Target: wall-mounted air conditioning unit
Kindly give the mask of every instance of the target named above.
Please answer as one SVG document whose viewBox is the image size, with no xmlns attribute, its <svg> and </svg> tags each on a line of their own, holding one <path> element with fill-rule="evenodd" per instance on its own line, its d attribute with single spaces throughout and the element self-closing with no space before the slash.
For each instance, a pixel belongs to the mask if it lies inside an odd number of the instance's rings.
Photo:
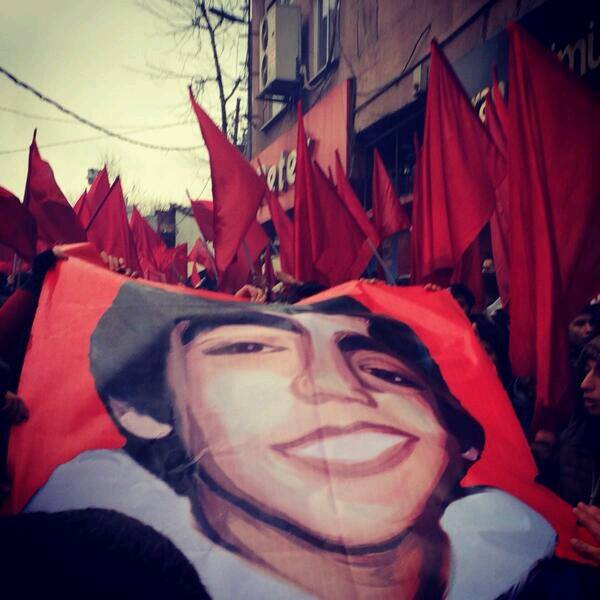
<svg viewBox="0 0 600 600">
<path fill-rule="evenodd" d="M 268 10 L 260 22 L 259 42 L 260 46 L 259 59 L 259 97 L 274 95 L 287 96 L 292 95 L 299 85 L 298 70 L 298 65 L 300 53 L 300 32 L 301 22 L 300 7 L 275 3 Z"/>
</svg>

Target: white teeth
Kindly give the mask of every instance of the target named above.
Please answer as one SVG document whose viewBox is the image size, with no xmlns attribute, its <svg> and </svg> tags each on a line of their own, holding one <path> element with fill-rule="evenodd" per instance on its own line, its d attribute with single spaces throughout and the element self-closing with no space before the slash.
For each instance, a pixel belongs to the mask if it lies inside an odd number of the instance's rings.
<svg viewBox="0 0 600 600">
<path fill-rule="evenodd" d="M 399 434 L 390 434 L 378 432 L 356 432 L 320 439 L 312 443 L 289 449 L 288 452 L 298 457 L 320 459 L 332 462 L 357 463 L 372 460 L 393 446 L 406 443 L 409 437 Z"/>
</svg>

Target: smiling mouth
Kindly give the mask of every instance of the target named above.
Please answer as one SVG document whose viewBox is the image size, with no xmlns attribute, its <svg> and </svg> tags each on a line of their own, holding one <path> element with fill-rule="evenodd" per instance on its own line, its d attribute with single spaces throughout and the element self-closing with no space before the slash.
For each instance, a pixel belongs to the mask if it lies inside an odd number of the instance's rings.
<svg viewBox="0 0 600 600">
<path fill-rule="evenodd" d="M 280 453 L 298 465 L 329 476 L 350 477 L 359 477 L 376 474 L 391 469 L 404 460 L 411 453 L 418 438 L 413 435 L 393 427 L 360 422 L 347 427 L 322 427 L 302 437 L 287 443 L 272 445 L 272 449 Z"/>
</svg>

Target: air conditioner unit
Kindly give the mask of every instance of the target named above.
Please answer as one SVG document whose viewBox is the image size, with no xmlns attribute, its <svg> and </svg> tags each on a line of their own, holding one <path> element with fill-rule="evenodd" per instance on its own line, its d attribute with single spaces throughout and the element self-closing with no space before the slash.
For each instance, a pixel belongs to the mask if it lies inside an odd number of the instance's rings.
<svg viewBox="0 0 600 600">
<path fill-rule="evenodd" d="M 298 75 L 298 61 L 300 53 L 300 32 L 301 20 L 300 7 L 275 3 L 268 10 L 260 22 L 259 82 L 259 97 L 274 95 L 289 96 L 296 90 L 299 84 Z"/>
</svg>

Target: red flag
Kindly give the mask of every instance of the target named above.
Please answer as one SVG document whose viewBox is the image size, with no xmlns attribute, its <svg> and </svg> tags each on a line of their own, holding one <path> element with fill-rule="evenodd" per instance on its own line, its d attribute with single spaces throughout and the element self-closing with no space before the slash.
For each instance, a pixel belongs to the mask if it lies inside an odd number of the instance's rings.
<svg viewBox="0 0 600 600">
<path fill-rule="evenodd" d="M 215 262 L 219 272 L 224 272 L 232 261 L 251 224 L 255 219 L 258 208 L 267 188 L 264 181 L 239 151 L 218 128 L 196 102 L 190 89 L 190 99 L 199 123 L 201 131 L 209 153 L 211 169 L 212 192 L 214 209 L 214 236 Z"/>
<path fill-rule="evenodd" d="M 20 202 L 16 196 L 4 188 L 0 187 L 0 243 L 11 248 L 22 257 L 30 260 L 35 256 L 36 250 L 36 241 L 37 237 L 35 220 L 26 207 Z"/>
<path fill-rule="evenodd" d="M 283 209 L 276 194 L 268 189 L 266 197 L 274 228 L 279 240 L 279 251 L 282 271 L 289 274 L 294 273 L 294 225 Z"/>
<path fill-rule="evenodd" d="M 172 252 L 172 258 L 170 270 L 173 278 L 173 283 L 179 283 L 187 281 L 187 242 L 184 242 L 175 246 Z"/>
<path fill-rule="evenodd" d="M 192 287 L 196 288 L 201 282 L 201 279 L 196 265 L 195 262 L 192 266 L 192 271 L 190 277 L 190 282 L 192 286 Z"/>
<path fill-rule="evenodd" d="M 103 201 L 97 208 L 87 224 L 87 234 L 90 241 L 94 242 L 98 249 L 118 258 L 123 258 L 126 267 L 139 271 L 140 267 L 132 234 L 127 221 L 126 208 L 119 176 L 117 177 Z"/>
<path fill-rule="evenodd" d="M 411 226 L 405 211 L 396 195 L 393 184 L 387 172 L 384 164 L 376 148 L 374 154 L 374 160 L 372 180 L 372 203 L 374 223 L 381 239 L 388 237 L 399 231 L 407 229 Z"/>
<path fill-rule="evenodd" d="M 210 274 L 212 278 L 216 279 L 217 275 L 214 263 L 214 259 L 208 247 L 202 238 L 203 237 L 198 237 L 188 256 L 189 261 L 203 265 Z"/>
<path fill-rule="evenodd" d="M 129 224 L 135 245 L 141 271 L 145 278 L 149 278 L 148 274 L 152 272 L 160 272 L 161 270 L 157 260 L 158 249 L 165 246 L 164 242 L 161 237 L 142 216 L 134 205 L 130 218 Z"/>
<path fill-rule="evenodd" d="M 369 239 L 374 249 L 378 247 L 381 240 L 377 230 L 368 217 L 364 209 L 353 190 L 344 172 L 342 164 L 338 153 L 336 150 L 336 172 L 337 190 L 348 211 L 358 226 L 362 231 L 365 237 Z"/>
<path fill-rule="evenodd" d="M 205 240 L 211 241 L 214 240 L 213 213 L 213 202 L 208 200 L 191 200 L 191 204 L 194 217 L 199 227 L 203 234 Z"/>
<path fill-rule="evenodd" d="M 29 211 L 36 221 L 38 238 L 42 246 L 47 247 L 59 243 L 81 242 L 86 240 L 86 234 L 78 218 L 62 192 L 56 183 L 53 172 L 49 164 L 41 158 L 36 142 L 36 133 L 35 131 L 30 148 L 28 172 L 23 204 Z"/>
<path fill-rule="evenodd" d="M 309 232 L 315 240 L 318 251 L 315 264 L 318 282 L 331 286 L 360 277 L 372 256 L 373 252 L 368 239 L 356 222 L 333 186 L 318 165 L 314 162 L 315 201 L 314 210 L 316 226 Z"/>
<path fill-rule="evenodd" d="M 474 240 L 493 212 L 495 201 L 495 189 L 504 175 L 504 161 L 474 110 L 460 83 L 437 44 L 434 40 L 431 45 L 431 61 L 420 172 L 418 217 L 412 225 L 419 264 L 416 270 L 422 279 L 441 269 L 455 269 L 465 251 Z"/>
<path fill-rule="evenodd" d="M 84 203 L 85 205 L 87 194 L 87 190 L 84 190 L 83 192 L 75 204 L 73 208 L 75 213 L 77 214 L 81 222 L 81 213 Z"/>
<path fill-rule="evenodd" d="M 600 173 L 597 162 L 600 155 L 600 105 L 597 95 L 590 90 L 548 51 L 515 24 L 509 24 L 510 45 L 509 96 L 507 136 L 510 199 L 511 263 L 510 277 L 511 363 L 516 374 L 535 376 L 537 383 L 537 401 L 533 427 L 546 426 L 569 412 L 564 393 L 568 383 L 568 367 L 566 334 L 568 322 L 587 301 L 599 291 L 600 271 L 600 245 L 597 240 L 600 229 Z"/>
<path fill-rule="evenodd" d="M 225 292 L 234 293 L 248 282 L 251 272 L 265 247 L 270 241 L 261 225 L 254 219 L 249 228 L 243 241 L 238 250 L 234 260 L 218 282 L 218 289 Z"/>
<path fill-rule="evenodd" d="M 297 153 L 295 186 L 294 191 L 294 278 L 300 281 L 313 281 L 317 279 L 314 263 L 318 252 L 315 246 L 315 236 L 312 232 L 318 225 L 318 219 L 315 213 L 315 189 L 313 169 L 307 148 L 307 141 L 302 114 L 301 102 L 297 104 L 297 144 L 296 149 Z"/>
<path fill-rule="evenodd" d="M 98 172 L 90 188 L 81 204 L 77 213 L 84 228 L 87 226 L 90 220 L 109 192 L 110 186 L 108 175 L 106 167 Z M 77 212 L 77 204 L 76 209 Z"/>
<path fill-rule="evenodd" d="M 496 201 L 495 208 L 490 221 L 492 248 L 497 282 L 503 306 L 508 306 L 509 298 L 509 205 L 508 179 L 506 176 L 496 189 Z M 491 93 L 486 97 L 485 120 L 486 126 L 494 142 L 504 157 L 506 157 L 506 135 L 505 131 L 506 121 L 503 123 L 500 116 L 501 112 L 505 112 L 504 101 L 501 96 L 496 76 L 494 71 L 494 81 Z M 503 104 L 500 109 L 498 104 Z"/>
</svg>

